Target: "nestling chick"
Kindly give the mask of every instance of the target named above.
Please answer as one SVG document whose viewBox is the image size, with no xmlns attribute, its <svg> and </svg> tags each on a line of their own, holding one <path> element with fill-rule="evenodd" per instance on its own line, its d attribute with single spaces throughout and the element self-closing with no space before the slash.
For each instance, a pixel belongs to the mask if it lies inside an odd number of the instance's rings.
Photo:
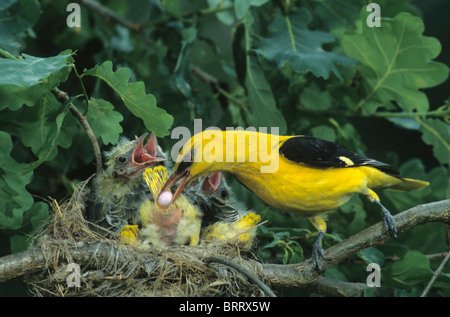
<svg viewBox="0 0 450 317">
<path fill-rule="evenodd" d="M 210 225 L 205 227 L 202 231 L 201 240 L 207 243 L 220 242 L 228 242 L 237 244 L 244 249 L 249 249 L 252 247 L 256 234 L 257 226 L 261 219 L 261 217 L 250 211 L 247 215 L 241 215 L 237 221 L 231 223 L 229 222 L 219 221 Z"/>
<path fill-rule="evenodd" d="M 242 249 L 250 249 L 253 245 L 257 230 L 257 226 L 261 219 L 261 217 L 252 212 L 247 212 L 235 201 L 222 173 L 220 172 L 215 172 L 202 179 L 197 192 L 197 196 L 201 196 L 205 200 L 202 204 L 204 212 L 201 235 L 201 241 L 206 243 L 225 242 L 236 244 Z"/>
<path fill-rule="evenodd" d="M 116 146 L 105 154 L 106 162 L 106 168 L 101 174 L 96 176 L 94 179 L 91 191 L 87 197 L 85 217 L 92 222 L 108 229 L 120 235 L 123 241 L 130 242 L 134 241 L 141 221 L 139 210 L 140 206 L 146 201 L 153 198 L 148 188 L 142 178 L 143 171 L 147 167 L 164 163 L 165 158 L 163 153 L 157 144 L 157 140 L 153 132 L 144 147 L 144 140 L 147 134 L 144 134 L 135 140 L 131 141 L 126 138 L 121 138 Z"/>
<path fill-rule="evenodd" d="M 199 241 L 202 214 L 199 208 L 190 201 L 184 195 L 180 195 L 176 202 L 169 207 L 163 210 L 158 207 L 153 200 L 147 200 L 140 206 L 140 214 L 142 222 L 142 228 L 139 232 L 139 236 L 142 240 L 144 244 L 150 244 L 156 247 L 165 247 L 173 245 L 183 245 L 187 244 L 193 246 L 197 245 Z M 157 197 L 163 185 L 168 180 L 168 170 L 163 166 L 155 166 L 147 169 L 144 173 L 144 179 L 153 197 Z"/>
<path fill-rule="evenodd" d="M 184 193 L 188 199 L 194 202 L 203 212 L 202 227 L 221 221 L 231 223 L 236 222 L 239 218 L 239 211 L 235 208 L 231 193 L 221 172 L 215 172 L 189 184 L 185 189 Z"/>
</svg>

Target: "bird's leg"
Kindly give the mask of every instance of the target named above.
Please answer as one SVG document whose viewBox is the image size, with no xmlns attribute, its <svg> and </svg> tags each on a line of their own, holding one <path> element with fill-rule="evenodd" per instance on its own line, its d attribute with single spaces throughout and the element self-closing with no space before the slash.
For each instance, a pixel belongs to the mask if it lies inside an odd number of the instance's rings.
<svg viewBox="0 0 450 317">
<path fill-rule="evenodd" d="M 324 251 L 321 245 L 321 241 L 323 237 L 325 234 L 325 232 L 319 232 L 319 235 L 313 247 L 313 252 L 312 257 L 313 263 L 316 267 L 319 272 L 323 272 L 323 270 L 320 264 L 319 260 L 319 256 L 326 260 L 330 260 L 324 255 Z"/>
<path fill-rule="evenodd" d="M 307 218 L 314 226 L 319 232 L 318 238 L 316 240 L 313 246 L 312 259 L 313 263 L 320 272 L 324 272 L 319 262 L 319 256 L 325 260 L 329 260 L 329 258 L 325 256 L 324 251 L 321 245 L 321 242 L 326 232 L 326 224 L 324 220 L 319 216 L 314 216 L 316 217 L 311 217 Z"/>
<path fill-rule="evenodd" d="M 381 213 L 385 228 L 386 231 L 390 232 L 393 237 L 397 239 L 397 228 L 395 220 L 391 214 L 390 214 L 389 210 L 384 207 L 379 200 L 375 200 L 374 203 L 375 203 L 381 207 Z"/>
<path fill-rule="evenodd" d="M 378 196 L 376 193 L 369 189 L 368 197 L 370 201 L 380 206 L 381 209 L 381 213 L 385 229 L 388 232 L 395 238 L 397 238 L 397 228 L 395 220 L 391 214 L 390 214 L 389 210 L 382 205 Z"/>
</svg>

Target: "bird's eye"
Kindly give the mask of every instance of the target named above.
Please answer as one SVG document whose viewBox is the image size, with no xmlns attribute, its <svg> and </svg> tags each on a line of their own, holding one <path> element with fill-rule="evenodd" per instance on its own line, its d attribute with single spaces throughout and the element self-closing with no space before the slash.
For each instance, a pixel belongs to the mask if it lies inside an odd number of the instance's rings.
<svg viewBox="0 0 450 317">
<path fill-rule="evenodd" d="M 117 159 L 118 162 L 121 163 L 126 163 L 128 159 L 127 158 L 126 156 L 119 156 Z"/>
<path fill-rule="evenodd" d="M 193 164 L 194 160 L 194 152 L 192 151 L 188 153 L 187 153 L 184 155 L 182 160 L 179 164 L 177 168 L 174 172 L 175 174 L 179 174 L 185 170 Z"/>
<path fill-rule="evenodd" d="M 193 155 L 192 151 L 188 153 L 187 153 L 184 155 L 182 160 L 183 162 L 192 163 L 193 161 Z"/>
<path fill-rule="evenodd" d="M 229 196 L 227 191 L 226 190 L 222 190 L 220 193 L 221 198 L 224 199 L 228 198 L 228 196 Z"/>
<path fill-rule="evenodd" d="M 193 163 L 189 161 L 189 162 L 182 161 L 178 166 L 175 172 L 175 174 L 179 174 L 181 173 L 191 166 Z"/>
</svg>

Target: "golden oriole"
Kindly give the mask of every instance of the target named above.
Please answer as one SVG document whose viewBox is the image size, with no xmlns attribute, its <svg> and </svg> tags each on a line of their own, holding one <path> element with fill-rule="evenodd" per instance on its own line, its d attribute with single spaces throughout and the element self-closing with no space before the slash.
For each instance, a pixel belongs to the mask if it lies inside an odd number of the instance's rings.
<svg viewBox="0 0 450 317">
<path fill-rule="evenodd" d="M 337 208 L 349 200 L 353 194 L 357 193 L 367 196 L 369 200 L 380 206 L 385 228 L 395 237 L 397 232 L 395 221 L 387 209 L 381 204 L 378 196 L 372 189 L 388 189 L 402 191 L 409 191 L 427 186 L 428 182 L 404 178 L 390 166 L 376 160 L 360 156 L 334 143 L 313 137 L 305 136 L 281 136 L 249 131 L 226 131 L 206 130 L 193 136 L 180 151 L 172 174 L 162 189 L 163 193 L 169 190 L 177 181 L 182 180 L 173 194 L 172 203 L 176 200 L 186 185 L 197 178 L 219 171 L 232 173 L 246 187 L 267 203 L 275 207 L 307 218 L 320 233 L 314 245 L 312 258 L 315 265 L 320 270 L 319 256 L 325 258 L 321 245 L 321 241 L 326 231 L 326 223 L 320 215 L 325 212 Z"/>
<path fill-rule="evenodd" d="M 150 166 L 164 163 L 165 158 L 164 154 L 159 147 L 155 136 L 153 132 L 144 147 L 144 140 L 147 134 L 144 134 L 135 140 L 131 141 L 123 137 L 119 141 L 110 151 L 105 153 L 106 161 L 106 169 L 99 175 L 94 178 L 91 190 L 86 199 L 86 212 L 85 217 L 92 222 L 109 229 L 116 233 L 119 233 L 123 241 L 134 242 L 140 222 L 140 216 L 139 211 L 140 205 L 149 199 L 150 192 L 142 178 L 143 170 Z"/>
<path fill-rule="evenodd" d="M 148 199 L 141 205 L 139 210 L 143 227 L 139 231 L 139 236 L 142 240 L 144 244 L 150 244 L 156 247 L 165 247 L 173 245 L 183 245 L 188 244 L 192 246 L 197 245 L 199 241 L 202 214 L 199 208 L 190 201 L 184 195 L 180 195 L 175 203 L 169 208 L 162 209 L 157 206 L 153 200 Z M 169 177 L 169 174 L 165 166 L 160 165 L 146 169 L 143 176 L 146 183 L 152 194 L 152 197 L 157 197 L 162 187 Z"/>
</svg>

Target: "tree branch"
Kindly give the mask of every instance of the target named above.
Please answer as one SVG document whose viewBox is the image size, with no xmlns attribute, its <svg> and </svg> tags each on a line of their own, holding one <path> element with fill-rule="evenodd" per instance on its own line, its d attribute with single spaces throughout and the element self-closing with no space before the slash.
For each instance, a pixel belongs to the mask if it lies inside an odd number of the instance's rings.
<svg viewBox="0 0 450 317">
<path fill-rule="evenodd" d="M 276 296 L 268 286 L 266 285 L 252 273 L 242 267 L 241 266 L 226 259 L 221 257 L 209 257 L 204 260 L 207 264 L 208 264 L 212 262 L 215 262 L 231 267 L 246 276 L 258 285 L 258 287 L 262 290 L 270 297 L 276 297 Z"/>
<path fill-rule="evenodd" d="M 426 297 L 432 286 L 436 280 L 441 274 L 445 266 L 449 260 L 450 258 L 450 252 L 447 252 L 447 254 L 443 261 L 441 263 L 438 268 L 434 273 L 432 277 L 424 291 L 422 292 L 421 297 Z"/>
<path fill-rule="evenodd" d="M 78 119 L 85 131 L 92 145 L 93 150 L 95 158 L 96 166 L 96 172 L 98 176 L 103 170 L 101 151 L 96 137 L 85 116 L 70 102 L 68 106 L 72 114 Z M 70 99 L 67 93 L 55 88 L 54 90 L 57 98 L 60 102 L 64 102 Z"/>
<path fill-rule="evenodd" d="M 139 24 L 134 23 L 121 16 L 117 14 L 113 11 L 94 0 L 79 0 L 77 1 L 94 11 L 103 17 L 104 19 L 113 21 L 134 32 L 138 33 L 140 30 Z"/>
<path fill-rule="evenodd" d="M 362 250 L 372 246 L 381 245 L 392 237 L 384 233 L 384 228 L 381 222 L 380 222 L 350 237 L 325 251 L 325 255 L 330 259 L 321 261 L 322 268 L 326 270 L 354 254 Z M 263 264 L 262 267 L 272 285 L 303 288 L 308 288 L 313 284 L 320 283 L 319 274 L 311 260 L 311 258 L 299 264 L 285 265 Z M 394 216 L 397 225 L 398 235 L 420 225 L 431 222 L 439 222 L 450 223 L 450 199 L 421 205 L 419 205 Z"/>
<path fill-rule="evenodd" d="M 363 283 L 354 283 L 344 282 L 320 276 L 309 258 L 302 263 L 290 265 L 270 264 L 257 264 L 272 286 L 305 289 L 329 296 L 362 296 L 368 286 Z M 47 264 L 67 256 L 66 252 L 46 252 L 37 248 L 30 250 L 5 256 L 0 259 L 0 282 L 16 277 L 38 272 L 47 268 Z M 382 223 L 380 222 L 350 237 L 325 251 L 326 255 L 330 260 L 322 260 L 322 268 L 328 269 L 355 253 L 371 246 L 379 245 L 389 240 L 390 236 L 385 234 Z M 444 200 L 414 207 L 399 214 L 394 217 L 397 223 L 398 233 L 400 234 L 420 225 L 431 222 L 437 222 L 450 223 L 450 200 Z M 74 247 L 68 247 L 71 258 L 70 260 L 83 265 L 91 263 L 102 265 L 107 263 L 111 258 L 111 254 L 117 254 L 113 257 L 125 263 L 131 260 L 127 258 L 120 259 L 120 252 L 114 244 L 105 242 L 88 243 L 80 242 Z M 391 295 L 393 289 L 383 287 L 374 289 L 376 294 Z"/>
</svg>

